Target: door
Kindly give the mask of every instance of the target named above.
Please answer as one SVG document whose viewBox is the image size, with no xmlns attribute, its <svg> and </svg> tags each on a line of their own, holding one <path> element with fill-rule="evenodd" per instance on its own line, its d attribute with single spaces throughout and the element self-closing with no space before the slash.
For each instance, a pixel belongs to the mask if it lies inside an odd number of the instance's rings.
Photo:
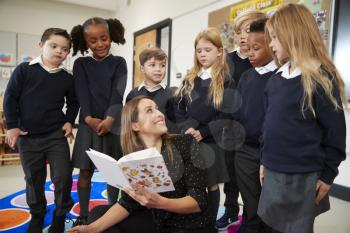
<svg viewBox="0 0 350 233">
<path fill-rule="evenodd" d="M 156 47 L 157 31 L 158 30 L 154 29 L 153 30 L 146 32 L 135 37 L 134 58 L 134 70 L 133 87 L 137 87 L 143 80 L 143 76 L 140 70 L 139 54 L 145 49 L 148 48 Z"/>
</svg>

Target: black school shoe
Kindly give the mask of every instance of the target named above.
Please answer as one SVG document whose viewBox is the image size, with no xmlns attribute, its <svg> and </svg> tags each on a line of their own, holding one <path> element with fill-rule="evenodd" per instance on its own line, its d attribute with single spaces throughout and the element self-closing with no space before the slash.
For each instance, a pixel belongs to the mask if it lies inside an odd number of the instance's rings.
<svg viewBox="0 0 350 233">
<path fill-rule="evenodd" d="M 87 225 L 88 220 L 87 222 L 88 217 L 86 216 L 79 216 L 73 224 L 72 227 L 74 227 L 80 225 Z"/>
<path fill-rule="evenodd" d="M 43 230 L 44 220 L 45 215 L 32 215 L 31 218 L 30 222 L 28 226 L 27 233 L 42 233 Z"/>
<path fill-rule="evenodd" d="M 48 231 L 50 233 L 64 233 L 65 229 L 65 221 L 66 215 L 58 216 L 56 215 L 56 211 L 53 212 L 52 223 Z"/>
</svg>

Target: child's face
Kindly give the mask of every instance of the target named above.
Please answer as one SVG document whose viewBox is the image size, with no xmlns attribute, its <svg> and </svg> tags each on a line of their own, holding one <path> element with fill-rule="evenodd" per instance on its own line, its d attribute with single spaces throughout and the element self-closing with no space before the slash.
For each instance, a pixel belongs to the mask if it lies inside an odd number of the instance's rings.
<svg viewBox="0 0 350 233">
<path fill-rule="evenodd" d="M 141 67 L 141 71 L 144 75 L 146 84 L 149 85 L 156 85 L 160 83 L 163 79 L 165 75 L 166 69 L 166 60 L 156 60 L 153 56 L 152 58 L 147 60 Z"/>
<path fill-rule="evenodd" d="M 109 32 L 107 28 L 104 25 L 100 24 L 95 24 L 97 25 L 92 25 L 88 26 L 86 31 L 84 32 L 87 47 L 92 51 L 94 57 L 98 60 L 102 59 L 107 56 L 110 50 L 111 45 L 111 41 Z"/>
<path fill-rule="evenodd" d="M 264 33 L 256 32 L 250 32 L 248 36 L 247 44 L 248 52 L 248 56 L 249 60 L 253 67 L 260 67 L 265 65 L 272 60 L 272 56 L 271 55 L 268 47 L 265 40 Z"/>
<path fill-rule="evenodd" d="M 42 51 L 42 57 L 44 64 L 50 68 L 55 68 L 59 66 L 66 58 L 70 51 L 70 43 L 68 39 L 62 36 L 58 35 L 51 35 L 48 40 L 47 39 L 44 43 L 40 41 L 39 46 L 41 47 Z"/>
<path fill-rule="evenodd" d="M 282 63 L 288 59 L 288 55 L 287 52 L 282 46 L 274 31 L 272 29 L 268 28 L 270 39 L 271 37 L 271 43 L 270 41 L 269 46 L 273 52 L 273 53 L 276 57 L 279 62 Z"/>
<path fill-rule="evenodd" d="M 246 22 L 242 24 L 236 33 L 238 41 L 240 48 L 240 49 L 243 53 L 247 52 L 247 41 L 248 35 L 250 24 L 252 22 Z"/>
<path fill-rule="evenodd" d="M 134 123 L 132 123 L 132 129 L 137 132 L 142 137 L 158 137 L 166 133 L 167 131 L 167 127 L 166 127 L 164 114 L 159 111 L 157 106 L 155 102 L 149 99 L 143 99 L 139 102 L 138 107 L 138 121 Z"/>
<path fill-rule="evenodd" d="M 222 48 L 217 48 L 214 44 L 207 40 L 202 38 L 202 39 L 199 40 L 196 46 L 196 56 L 198 61 L 204 69 L 210 68 L 222 55 Z"/>
</svg>

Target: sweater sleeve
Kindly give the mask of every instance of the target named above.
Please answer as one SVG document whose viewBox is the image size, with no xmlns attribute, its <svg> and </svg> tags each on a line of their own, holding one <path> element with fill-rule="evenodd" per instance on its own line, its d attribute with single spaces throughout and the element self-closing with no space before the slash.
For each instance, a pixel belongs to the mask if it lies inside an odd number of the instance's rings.
<svg viewBox="0 0 350 233">
<path fill-rule="evenodd" d="M 121 60 L 117 66 L 115 70 L 115 71 L 112 83 L 112 93 L 109 102 L 109 107 L 105 115 L 113 117 L 115 119 L 120 121 L 122 106 L 123 108 L 123 99 L 126 86 L 127 78 L 127 67 L 125 59 L 121 57 L 119 57 Z"/>
<path fill-rule="evenodd" d="M 17 66 L 12 75 L 7 86 L 4 96 L 4 113 L 6 121 L 7 129 L 11 129 L 20 127 L 19 126 L 19 101 L 22 91 L 23 84 L 25 79 L 25 67 L 28 66 L 28 63 L 23 63 L 18 66 Z"/>
<path fill-rule="evenodd" d="M 323 131 L 323 140 L 321 146 L 323 147 L 325 154 L 324 167 L 321 173 L 320 179 L 326 183 L 331 185 L 338 173 L 338 167 L 341 161 L 345 160 L 346 156 L 346 150 L 345 152 L 346 142 L 346 129 L 345 118 L 343 109 L 336 109 L 325 94 L 323 90 L 319 90 L 322 88 L 318 88 L 315 94 L 315 107 L 316 117 L 319 124 Z M 335 82 L 333 82 L 333 95 L 336 99 L 339 106 L 342 107 L 342 104 L 338 89 L 336 87 Z"/>
<path fill-rule="evenodd" d="M 89 87 L 88 83 L 86 70 L 84 68 L 80 60 L 85 58 L 79 58 L 81 59 L 77 59 L 74 63 L 73 69 L 73 73 L 75 85 L 75 90 L 78 101 L 80 105 L 80 115 L 81 113 L 83 119 L 85 119 L 85 117 L 90 116 L 92 116 L 90 103 L 91 103 L 89 92 Z"/>
<path fill-rule="evenodd" d="M 75 91 L 75 87 L 73 77 L 71 77 L 71 85 L 69 89 L 66 94 L 66 103 L 67 107 L 66 115 L 67 121 L 74 125 L 75 119 L 77 115 L 79 109 L 79 105 L 76 96 Z"/>
<path fill-rule="evenodd" d="M 174 97 L 174 100 L 172 101 L 173 105 L 173 113 L 176 124 L 179 129 L 180 133 L 183 134 L 185 133 L 187 129 L 191 128 L 191 127 L 195 129 L 198 127 L 199 123 L 198 121 L 190 117 L 187 117 L 187 111 L 188 103 L 185 97 Z"/>
</svg>

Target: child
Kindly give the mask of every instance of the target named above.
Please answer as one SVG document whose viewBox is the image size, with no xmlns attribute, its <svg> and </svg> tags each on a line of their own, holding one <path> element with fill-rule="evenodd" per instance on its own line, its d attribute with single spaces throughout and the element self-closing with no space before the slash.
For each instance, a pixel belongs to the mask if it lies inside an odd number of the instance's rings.
<svg viewBox="0 0 350 233">
<path fill-rule="evenodd" d="M 144 81 L 137 87 L 130 91 L 126 99 L 126 103 L 127 102 L 137 96 L 143 95 L 149 97 L 155 101 L 161 112 L 165 114 L 167 123 L 168 131 L 174 133 L 177 131 L 174 122 L 174 118 L 173 114 L 172 105 L 173 90 L 167 86 L 165 82 L 163 82 L 166 72 L 166 67 L 167 57 L 163 50 L 158 48 L 150 48 L 142 51 L 139 56 L 139 59 L 141 67 L 141 71 L 144 76 Z"/>
<path fill-rule="evenodd" d="M 265 98 L 266 110 L 262 136 L 262 155 L 261 180 L 263 185 L 258 209 L 258 213 L 262 220 L 276 230 L 285 233 L 305 233 L 313 232 L 313 225 L 315 217 L 329 209 L 329 203 L 328 192 L 338 172 L 338 167 L 341 161 L 345 159 L 346 126 L 342 103 L 346 103 L 344 92 L 344 83 L 334 65 L 330 60 L 313 15 L 305 6 L 297 4 L 289 4 L 277 10 L 267 23 L 269 45 L 278 61 L 282 66 L 270 79 L 267 85 Z"/>
<path fill-rule="evenodd" d="M 227 166 L 229 171 L 230 181 L 224 184 L 225 202 L 224 201 L 225 211 L 223 215 L 216 223 L 216 227 L 220 230 L 224 230 L 231 226 L 239 223 L 238 216 L 239 211 L 238 198 L 239 192 L 236 180 L 234 160 L 235 150 L 241 143 L 241 134 L 240 136 L 234 123 L 232 126 L 228 126 L 225 130 L 225 141 L 230 142 L 225 144 L 225 154 Z M 250 24 L 254 21 L 261 19 L 266 18 L 265 14 L 260 11 L 250 10 L 240 14 L 235 18 L 234 22 L 235 40 L 238 41 L 239 47 L 234 51 L 227 54 L 231 76 L 234 80 L 236 87 L 238 84 L 241 76 L 243 72 L 253 67 L 252 66 L 248 58 L 247 38 Z M 233 133 L 235 135 L 228 136 Z M 238 138 L 237 143 L 235 140 Z"/>
<path fill-rule="evenodd" d="M 251 23 L 247 41 L 248 53 L 249 62 L 255 67 L 243 72 L 237 88 L 242 97 L 242 105 L 236 117 L 238 122 L 244 127 L 246 136 L 244 144 L 235 151 L 235 167 L 237 183 L 241 194 L 245 209 L 243 216 L 243 223 L 241 227 L 244 232 L 268 232 L 268 228 L 264 229 L 264 225 L 257 214 L 257 209 L 261 190 L 261 186 L 259 180 L 260 156 L 260 146 L 259 139 L 261 134 L 261 130 L 264 117 L 264 91 L 266 83 L 276 70 L 277 66 L 273 60 L 264 37 L 264 31 L 266 19 L 262 19 Z"/>
<path fill-rule="evenodd" d="M 27 232 L 42 232 L 46 210 L 46 202 L 44 188 L 47 173 L 46 166 L 46 160 L 50 163 L 51 179 L 55 186 L 55 201 L 56 207 L 49 232 L 63 233 L 66 213 L 70 211 L 73 204 L 70 194 L 72 182 L 72 170 L 69 147 L 66 138 L 73 139 L 72 128 L 79 108 L 75 97 L 73 77 L 63 68 L 62 63 L 69 53 L 71 45 L 70 37 L 66 30 L 58 28 L 49 28 L 42 34 L 40 45 L 43 54 L 32 61 L 20 64 L 14 71 L 6 89 L 4 101 L 4 110 L 7 126 L 7 142 L 13 149 L 17 143 L 25 176 L 26 186 L 26 198 L 31 214 L 31 218 Z M 66 113 L 61 112 L 65 102 L 67 106 Z"/>
<path fill-rule="evenodd" d="M 197 141 L 201 141 L 201 156 L 204 156 L 208 165 L 208 184 L 209 190 L 208 199 L 209 211 L 208 215 L 212 218 L 213 224 L 215 224 L 220 197 L 220 193 L 218 183 L 226 182 L 229 179 L 224 156 L 222 149 L 217 145 L 220 139 L 218 135 L 222 135 L 222 125 L 220 125 L 223 121 L 218 120 L 225 115 L 223 108 L 225 99 L 224 98 L 227 94 L 232 82 L 228 76 L 228 69 L 221 39 L 218 30 L 214 28 L 209 28 L 202 31 L 196 36 L 195 45 L 194 65 L 186 76 L 176 93 L 177 101 L 176 99 L 175 113 L 176 121 L 183 133 L 192 135 Z"/>
<path fill-rule="evenodd" d="M 111 43 L 112 41 L 119 44 L 124 44 L 124 29 L 122 25 L 118 20 L 114 19 L 105 20 L 101 18 L 92 18 L 85 21 L 83 25 L 75 26 L 72 30 L 71 34 L 73 42 L 74 56 L 79 50 L 83 55 L 89 48 L 92 53 L 90 56 L 78 58 L 74 63 L 73 74 L 75 79 L 77 96 L 80 104 L 80 115 L 78 131 L 72 158 L 74 167 L 79 168 L 80 172 L 78 180 L 78 193 L 80 208 L 80 215 L 74 225 L 85 224 L 87 219 L 91 187 L 91 179 L 94 169 L 94 165 L 87 155 L 85 151 L 90 148 L 103 152 L 115 158 L 119 158 L 121 154 L 119 139 L 120 116 L 122 107 L 122 102 L 126 84 L 127 76 L 127 68 L 124 58 L 110 54 Z M 110 204 L 116 203 L 119 192 L 117 188 L 107 185 L 108 200 Z"/>
<path fill-rule="evenodd" d="M 165 124 L 165 116 L 159 111 L 155 102 L 148 97 L 142 96 L 138 96 L 126 103 L 123 109 L 122 115 L 121 142 L 124 154 L 126 154 L 147 148 L 154 147 L 162 154 L 169 173 L 174 183 L 175 190 L 170 192 L 156 193 L 148 191 L 141 185 L 132 182 L 132 188 L 126 189 L 118 203 L 112 206 L 99 206 L 94 209 L 89 217 L 92 223 L 86 226 L 81 226 L 75 227 L 69 230 L 70 233 L 110 232 L 122 232 L 165 233 L 173 233 L 177 232 L 190 233 L 215 233 L 214 225 L 210 224 L 210 219 L 204 214 L 207 207 L 206 178 L 206 174 L 202 163 L 199 159 L 199 147 L 195 140 L 189 135 L 181 135 L 171 136 L 167 134 L 167 128 Z"/>
</svg>

